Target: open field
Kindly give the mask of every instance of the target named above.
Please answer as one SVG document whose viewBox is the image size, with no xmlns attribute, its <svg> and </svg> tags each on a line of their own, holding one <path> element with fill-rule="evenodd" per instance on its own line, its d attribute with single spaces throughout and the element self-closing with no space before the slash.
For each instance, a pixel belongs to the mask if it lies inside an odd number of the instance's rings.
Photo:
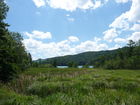
<svg viewBox="0 0 140 105">
<path fill-rule="evenodd" d="M 46 68 L 32 68 L 27 71 L 21 74 L 19 78 L 5 85 L 1 84 L 0 85 L 0 105 L 140 105 L 140 70 L 107 70 L 91 69 L 87 69 L 81 68 L 83 69 L 71 68 L 66 69 Z"/>
</svg>

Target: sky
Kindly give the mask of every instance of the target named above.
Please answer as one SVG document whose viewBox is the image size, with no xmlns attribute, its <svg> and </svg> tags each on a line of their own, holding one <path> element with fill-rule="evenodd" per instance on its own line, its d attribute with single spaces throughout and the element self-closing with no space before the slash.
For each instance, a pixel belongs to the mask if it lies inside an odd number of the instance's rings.
<svg viewBox="0 0 140 105">
<path fill-rule="evenodd" d="M 138 41 L 140 38 L 140 0 L 6 0 L 7 5 L 10 7 L 7 17 L 6 22 L 10 25 L 9 30 L 15 32 L 19 32 L 23 37 L 23 42 L 25 47 L 27 51 L 31 53 L 33 60 L 39 59 L 39 58 L 43 59 L 48 58 L 59 56 L 69 55 L 76 54 L 88 51 L 93 51 L 110 50 L 120 48 L 126 45 L 129 40 Z"/>
</svg>

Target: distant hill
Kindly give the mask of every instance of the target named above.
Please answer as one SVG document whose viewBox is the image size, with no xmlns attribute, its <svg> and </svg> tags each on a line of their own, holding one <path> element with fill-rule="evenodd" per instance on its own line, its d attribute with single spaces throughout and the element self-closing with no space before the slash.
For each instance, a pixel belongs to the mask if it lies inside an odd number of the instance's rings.
<svg viewBox="0 0 140 105">
<path fill-rule="evenodd" d="M 96 60 L 100 57 L 102 56 L 115 55 L 118 49 L 117 50 L 113 50 L 101 51 L 94 51 L 86 52 L 78 54 L 72 55 L 62 56 L 56 57 L 45 59 L 40 59 L 41 61 L 41 63 L 46 64 L 56 62 L 58 66 L 59 65 L 68 65 L 68 63 L 73 62 L 79 65 L 83 65 L 88 64 L 93 65 Z M 38 59 L 37 61 L 39 61 Z"/>
<path fill-rule="evenodd" d="M 56 67 L 58 65 L 63 66 L 68 65 L 70 67 L 76 67 L 78 65 L 85 65 L 85 68 L 88 65 L 93 65 L 95 67 L 99 68 L 114 69 L 140 69 L 140 40 L 136 42 L 130 40 L 128 44 L 125 47 L 114 50 L 98 51 L 85 52 L 83 53 L 72 55 L 63 56 L 51 58 L 45 59 L 40 59 L 35 62 L 35 64 L 46 66 L 43 64 L 52 65 L 54 67 Z"/>
</svg>

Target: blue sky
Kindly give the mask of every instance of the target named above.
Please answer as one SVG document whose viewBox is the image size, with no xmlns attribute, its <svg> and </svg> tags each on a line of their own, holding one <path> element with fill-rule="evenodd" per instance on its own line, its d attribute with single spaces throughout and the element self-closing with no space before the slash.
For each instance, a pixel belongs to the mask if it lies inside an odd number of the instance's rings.
<svg viewBox="0 0 140 105">
<path fill-rule="evenodd" d="M 23 42 L 26 48 L 31 54 L 34 59 L 43 58 L 47 58 L 66 55 L 75 54 L 87 51 L 92 51 L 109 50 L 118 48 L 126 45 L 127 41 L 131 39 L 137 41 L 140 37 L 140 0 L 6 0 L 6 3 L 9 5 L 10 9 L 7 15 L 6 22 L 10 24 L 9 30 L 21 33 L 24 39 Z"/>
</svg>

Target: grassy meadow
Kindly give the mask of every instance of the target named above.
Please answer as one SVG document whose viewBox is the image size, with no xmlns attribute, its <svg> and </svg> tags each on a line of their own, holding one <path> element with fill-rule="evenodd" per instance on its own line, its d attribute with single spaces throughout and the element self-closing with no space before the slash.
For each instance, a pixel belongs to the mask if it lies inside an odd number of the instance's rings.
<svg viewBox="0 0 140 105">
<path fill-rule="evenodd" d="M 0 84 L 0 105 L 140 105 L 140 70 L 110 70 L 92 69 L 80 68 L 82 69 L 74 68 L 61 69 L 55 68 L 30 68 L 30 69 L 20 75 L 19 78 L 15 79 L 9 83 L 5 84 Z"/>
</svg>

